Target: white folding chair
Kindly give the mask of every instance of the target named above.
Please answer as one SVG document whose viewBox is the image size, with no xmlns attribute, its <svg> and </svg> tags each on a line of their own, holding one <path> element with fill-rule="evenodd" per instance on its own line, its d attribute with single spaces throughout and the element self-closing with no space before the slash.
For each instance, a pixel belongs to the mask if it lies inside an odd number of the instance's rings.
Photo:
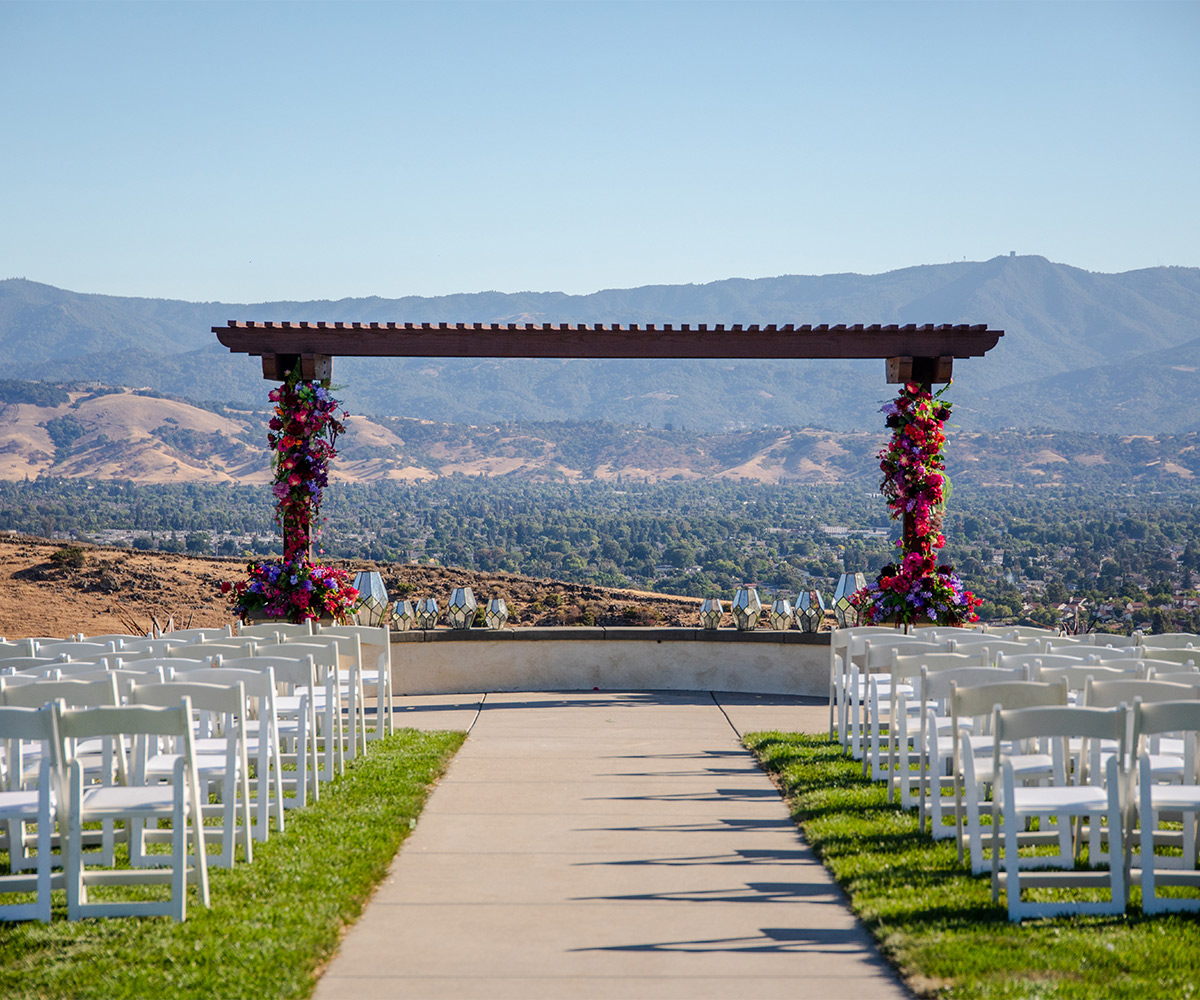
<svg viewBox="0 0 1200 1000">
<path fill-rule="evenodd" d="M 830 698 L 829 735 L 831 739 L 838 734 L 844 751 L 847 746 L 847 715 L 846 692 L 851 662 L 851 642 L 853 637 L 873 634 L 883 636 L 896 634 L 896 629 L 886 626 L 857 626 L 833 630 L 830 635 L 830 653 L 829 694 Z"/>
<path fill-rule="evenodd" d="M 280 621 L 272 621 L 252 624 L 241 623 L 236 634 L 243 636 L 261 638 L 264 642 L 275 643 L 281 642 L 286 638 L 297 638 L 313 634 L 312 624 L 308 621 L 301 623 L 292 623 Z"/>
<path fill-rule="evenodd" d="M 254 797 L 254 838 L 260 842 L 268 840 L 271 815 L 275 818 L 277 831 L 283 831 L 285 823 L 282 778 L 282 767 L 278 717 L 275 701 L 277 693 L 273 668 L 260 664 L 256 669 L 216 666 L 176 673 L 173 679 L 185 683 L 242 684 L 250 708 L 244 727 L 247 757 L 254 762 L 254 772 L 249 789 Z M 205 753 L 219 748 L 219 741 L 197 739 L 196 746 L 197 753 Z"/>
<path fill-rule="evenodd" d="M 883 724 L 883 716 L 889 713 L 892 700 L 902 694 L 912 694 L 914 690 L 912 683 L 905 683 L 896 689 L 892 688 L 891 671 L 895 658 L 900 655 L 931 654 L 950 651 L 950 642 L 940 643 L 915 641 L 904 637 L 883 639 L 868 637 L 863 640 L 861 657 L 852 650 L 853 663 L 851 669 L 850 691 L 852 718 L 852 753 L 862 755 L 864 776 L 876 777 L 880 728 Z M 857 712 L 859 700 L 862 700 L 862 723 L 859 727 Z"/>
<path fill-rule="evenodd" d="M 1134 730 L 1138 740 L 1138 793 L 1135 800 L 1140 828 L 1140 848 L 1142 908 L 1145 913 L 1172 911 L 1200 911 L 1200 898 L 1163 896 L 1158 890 L 1162 887 L 1200 889 L 1200 874 L 1197 870 L 1197 821 L 1200 811 L 1200 702 L 1188 701 L 1141 703 L 1134 706 Z M 1184 770 L 1180 780 L 1161 784 L 1155 777 L 1151 754 L 1146 746 L 1147 738 L 1170 733 L 1183 738 Z M 1181 813 L 1183 831 L 1176 833 L 1158 829 L 1158 817 L 1163 812 Z M 1156 847 L 1164 844 L 1182 848 L 1182 854 L 1169 870 L 1160 871 L 1169 862 L 1157 854 Z"/>
<path fill-rule="evenodd" d="M 315 633 L 318 637 L 332 635 L 348 637 L 356 635 L 359 640 L 359 654 L 360 664 L 359 683 L 363 692 L 373 691 L 376 699 L 376 725 L 374 731 L 367 731 L 370 738 L 378 739 L 395 731 L 390 629 L 386 626 L 349 625 L 345 626 L 322 626 Z"/>
<path fill-rule="evenodd" d="M 871 778 L 878 779 L 887 776 L 890 801 L 894 801 L 896 790 L 899 786 L 902 806 L 908 809 L 916 805 L 912 767 L 921 756 L 922 722 L 922 704 L 918 694 L 920 677 L 926 669 L 936 671 L 968 666 L 983 666 L 982 659 L 965 653 L 947 652 L 895 654 L 887 674 L 870 676 L 870 709 L 871 725 L 868 750 Z M 886 710 L 887 716 L 887 751 L 882 755 L 879 718 Z M 889 698 L 880 693 L 882 679 L 894 695 Z"/>
<path fill-rule="evenodd" d="M 128 916 L 167 915 L 180 922 L 186 917 L 188 881 L 197 883 L 199 904 L 208 908 L 210 900 L 199 783 L 192 748 L 191 707 L 186 698 L 175 708 L 131 706 L 57 710 L 61 768 L 66 775 L 63 807 L 67 816 L 66 862 L 68 918 L 72 920 L 94 916 Z M 81 848 L 83 824 L 107 818 L 124 822 L 170 820 L 174 834 L 169 873 L 154 869 L 86 869 Z M 82 767 L 71 757 L 70 742 L 100 738 L 109 739 L 120 753 L 124 737 L 132 737 L 135 745 L 162 737 L 174 738 L 180 753 L 169 784 L 143 784 L 141 774 L 134 773 L 128 786 L 84 786 Z M 90 886 L 121 884 L 142 885 L 169 883 L 172 891 L 168 900 L 137 900 L 89 901 L 88 891 Z M 189 826 L 194 852 L 188 854 Z"/>
<path fill-rule="evenodd" d="M 918 688 L 921 710 L 920 719 L 923 735 L 918 755 L 918 789 L 915 797 L 919 804 L 919 829 L 928 831 L 935 840 L 953 838 L 957 832 L 954 794 L 955 780 L 953 769 L 956 742 L 953 731 L 956 723 L 950 709 L 951 694 L 954 689 L 976 685 L 1026 681 L 1028 677 L 1028 668 L 1001 669 L 993 666 L 951 665 L 943 669 L 922 670 Z M 958 724 L 971 731 L 974 724 L 970 718 L 959 720 Z"/>
<path fill-rule="evenodd" d="M 1167 633 L 1146 635 L 1139 637 L 1138 644 L 1149 648 L 1164 649 L 1191 649 L 1200 650 L 1200 635 L 1193 633 Z"/>
<path fill-rule="evenodd" d="M 0 895 L 35 892 L 35 901 L 0 904 L 0 921 L 36 920 L 48 923 L 51 918 L 51 888 L 62 883 L 61 875 L 56 878 L 53 873 L 52 845 L 57 809 L 59 778 L 53 767 L 55 756 L 52 748 L 57 742 L 54 711 L 51 707 L 31 708 L 2 706 L 0 710 L 0 743 L 4 744 L 8 759 L 16 762 L 15 772 L 20 775 L 23 743 L 41 744 L 40 760 L 36 784 L 31 789 L 21 785 L 0 787 L 0 820 L 8 826 L 10 851 L 14 842 L 14 828 L 23 830 L 30 823 L 37 825 L 33 875 L 16 874 L 17 869 L 10 865 L 11 874 L 0 877 Z M 16 839 L 24 842 L 23 831 Z"/>
<path fill-rule="evenodd" d="M 338 730 L 338 774 L 343 770 L 343 757 L 355 759 L 360 744 L 365 753 L 366 747 L 365 698 L 362 684 L 360 640 L 356 635 L 316 634 L 287 640 L 277 645 L 263 647 L 261 652 L 284 656 L 313 655 L 322 687 L 312 693 L 319 726 L 326 739 L 333 730 L 331 723 L 336 715 Z M 326 702 L 325 682 L 331 669 L 335 676 L 333 703 Z"/>
<path fill-rule="evenodd" d="M 53 700 L 73 709 L 119 705 L 119 694 L 116 679 L 107 673 L 97 678 L 40 679 L 32 684 L 12 686 L 6 683 L 0 684 L 4 704 L 15 707 L 40 708 Z M 126 781 L 125 758 L 106 740 L 92 740 L 74 746 L 74 755 L 87 783 L 111 786 Z M 20 823 L 9 827 L 9 863 L 12 871 L 31 869 L 37 863 L 28 850 L 36 841 Z M 115 845 L 115 831 L 113 821 L 105 821 L 99 831 L 85 831 L 85 842 L 88 847 L 100 845 L 100 864 L 113 865 Z M 40 760 L 36 754 L 29 754 L 16 769 L 10 767 L 9 781 L 12 787 L 32 787 L 32 782 L 39 773 Z"/>
<path fill-rule="evenodd" d="M 993 798 L 993 829 L 1001 833 L 993 838 L 992 864 L 993 901 L 998 903 L 1001 890 L 1006 894 L 1009 921 L 1018 922 L 1027 917 L 1124 913 L 1128 895 L 1123 842 L 1128 771 L 1126 767 L 1128 709 L 1123 706 L 1111 709 L 1042 707 L 1010 710 L 995 709 L 992 726 L 996 741 L 993 762 L 999 788 Z M 1027 786 L 1019 783 L 1008 753 L 1002 750 L 1004 743 L 1023 744 L 1035 739 L 1051 741 L 1055 780 L 1048 786 Z M 1085 819 L 1093 830 L 1106 818 L 1112 859 L 1107 872 L 1074 870 L 1078 846 L 1071 822 L 1073 818 Z M 1043 824 L 1053 820 L 1059 835 L 1059 853 L 1021 859 L 1019 839 L 1027 821 L 1036 818 Z M 1024 900 L 1024 888 L 1108 888 L 1107 900 Z M 1087 745 L 1092 740 L 1114 741 L 1118 749 L 1108 761 L 1105 782 L 1089 780 Z M 1067 747 L 1070 740 L 1080 741 L 1080 752 L 1073 756 Z M 1001 845 L 1005 852 L 1001 871 Z"/>
<path fill-rule="evenodd" d="M 993 760 L 995 741 L 992 725 L 995 707 L 1020 708 L 1039 706 L 1067 706 L 1068 692 L 1064 680 L 1053 684 L 1025 681 L 1004 681 L 963 687 L 951 682 L 950 707 L 952 721 L 954 797 L 959 864 L 968 863 L 973 874 L 982 874 L 989 866 L 983 848 L 993 840 L 994 828 L 985 829 L 982 822 L 988 789 L 994 785 Z M 1053 774 L 1053 758 L 1036 749 L 1016 757 L 1010 747 L 1009 760 L 1015 775 L 1026 781 L 1049 780 Z M 1024 839 L 1036 844 L 1048 839 L 1045 834 L 1027 834 Z"/>
<path fill-rule="evenodd" d="M 178 682 L 136 684 L 130 689 L 129 704 L 169 707 L 188 697 L 193 712 L 208 718 L 198 720 L 201 729 L 193 737 L 194 763 L 202 791 L 206 792 L 202 800 L 201 816 L 220 819 L 219 826 L 207 825 L 203 828 L 204 840 L 219 843 L 220 849 L 214 863 L 227 869 L 234 866 L 237 846 L 240 841 L 246 862 L 253 862 L 250 810 L 249 769 L 244 728 L 247 716 L 247 699 L 241 681 L 220 685 L 207 679 L 204 683 Z M 182 752 L 175 748 L 152 748 L 142 745 L 146 758 L 134 762 L 134 768 L 146 781 L 170 779 Z M 129 833 L 130 863 L 137 866 L 156 864 L 159 858 L 145 853 L 144 844 L 170 842 L 176 831 L 145 830 L 140 820 L 135 820 Z M 205 741 L 206 751 L 197 750 L 196 742 Z M 218 802 L 208 802 L 215 789 Z"/>
<path fill-rule="evenodd" d="M 317 688 L 317 668 L 311 655 L 292 657 L 258 653 L 254 657 L 222 661 L 216 669 L 269 671 L 278 690 L 273 700 L 274 717 L 268 721 L 274 726 L 275 736 L 269 729 L 265 736 L 277 742 L 271 753 L 271 761 L 276 770 L 271 780 L 282 796 L 283 790 L 292 789 L 295 796 L 282 799 L 284 809 L 304 807 L 311 792 L 314 801 L 319 801 L 319 782 L 325 779 L 318 761 L 317 723 L 311 692 Z M 336 775 L 335 741 L 326 739 L 328 781 Z M 327 678 L 327 696 L 331 690 L 334 675 Z M 257 736 L 263 739 L 262 720 L 260 715 Z M 336 698 L 336 691 L 327 700 L 332 704 Z M 260 785 L 264 779 L 261 773 L 258 778 Z"/>
<path fill-rule="evenodd" d="M 176 629 L 163 633 L 161 637 L 170 640 L 174 640 L 180 643 L 213 640 L 218 641 L 233 636 L 232 625 Z"/>
</svg>

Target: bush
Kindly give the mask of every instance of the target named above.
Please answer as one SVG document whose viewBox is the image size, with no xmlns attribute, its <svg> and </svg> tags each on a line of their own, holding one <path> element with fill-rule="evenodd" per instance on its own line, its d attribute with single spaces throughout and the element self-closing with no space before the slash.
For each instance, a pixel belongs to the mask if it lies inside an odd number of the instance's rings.
<svg viewBox="0 0 1200 1000">
<path fill-rule="evenodd" d="M 82 568 L 86 562 L 86 554 L 83 548 L 76 545 L 63 547 L 52 554 L 49 559 L 54 565 L 64 568 Z"/>
</svg>

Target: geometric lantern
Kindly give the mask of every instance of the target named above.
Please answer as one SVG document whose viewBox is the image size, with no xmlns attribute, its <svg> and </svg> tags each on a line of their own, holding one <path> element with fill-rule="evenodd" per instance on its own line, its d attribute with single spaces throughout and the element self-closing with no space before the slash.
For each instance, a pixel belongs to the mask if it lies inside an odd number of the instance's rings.
<svg viewBox="0 0 1200 1000">
<path fill-rule="evenodd" d="M 813 590 L 811 591 L 802 591 L 797 597 L 795 613 L 798 626 L 803 632 L 817 632 L 824 618 L 825 612 L 825 606 L 823 598 L 819 591 Z"/>
<path fill-rule="evenodd" d="M 839 628 L 855 627 L 858 623 L 858 612 L 850 602 L 851 596 L 866 585 L 865 576 L 861 571 L 856 573 L 843 573 L 840 578 L 833 594 L 833 608 Z"/>
<path fill-rule="evenodd" d="M 410 631 L 416 619 L 416 613 L 411 602 L 405 598 L 395 602 L 392 615 L 392 622 L 398 631 Z"/>
<path fill-rule="evenodd" d="M 724 609 L 721 600 L 714 598 L 705 598 L 702 602 L 700 610 L 700 624 L 703 629 L 714 630 L 719 628 L 724 613 Z"/>
<path fill-rule="evenodd" d="M 359 596 L 352 609 L 358 619 L 369 625 L 376 626 L 382 625 L 388 616 L 388 594 L 381 574 L 376 571 L 360 571 L 355 575 L 354 586 Z"/>
<path fill-rule="evenodd" d="M 423 630 L 435 628 L 439 614 L 439 608 L 435 598 L 421 598 L 416 604 L 416 627 Z"/>
<path fill-rule="evenodd" d="M 772 603 L 769 615 L 769 621 L 773 629 L 783 631 L 788 629 L 794 618 L 794 612 L 790 602 L 785 598 L 778 598 Z"/>
<path fill-rule="evenodd" d="M 508 609 L 503 598 L 495 597 L 488 600 L 485 612 L 485 624 L 488 629 L 499 630 L 504 628 L 508 618 Z"/>
<path fill-rule="evenodd" d="M 761 613 L 761 604 L 754 585 L 738 588 L 732 603 L 731 610 L 737 630 L 751 631 L 757 628 L 758 620 Z"/>
<path fill-rule="evenodd" d="M 459 587 L 453 589 L 447 609 L 449 624 L 452 629 L 469 629 L 473 625 L 477 607 L 477 602 L 470 587 Z"/>
</svg>

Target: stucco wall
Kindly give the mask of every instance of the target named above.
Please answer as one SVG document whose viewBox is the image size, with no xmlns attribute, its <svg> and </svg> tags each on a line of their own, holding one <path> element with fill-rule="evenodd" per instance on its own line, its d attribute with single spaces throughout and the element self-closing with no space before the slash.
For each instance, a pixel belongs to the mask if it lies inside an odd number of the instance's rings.
<svg viewBox="0 0 1200 1000">
<path fill-rule="evenodd" d="M 446 630 L 394 634 L 391 652 L 393 684 L 397 694 L 431 694 L 493 691 L 623 689 L 630 690 L 706 690 L 823 696 L 827 694 L 829 661 L 828 633 L 810 635 L 795 631 L 779 633 L 646 628 L 594 629 L 560 628 L 454 632 Z"/>
</svg>

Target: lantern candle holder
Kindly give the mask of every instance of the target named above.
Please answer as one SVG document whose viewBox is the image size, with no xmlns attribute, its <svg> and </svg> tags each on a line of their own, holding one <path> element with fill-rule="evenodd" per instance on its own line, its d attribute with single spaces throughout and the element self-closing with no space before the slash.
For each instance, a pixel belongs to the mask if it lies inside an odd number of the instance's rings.
<svg viewBox="0 0 1200 1000">
<path fill-rule="evenodd" d="M 743 631 L 751 631 L 757 628 L 762 606 L 754 585 L 737 589 L 732 605 L 731 610 L 736 628 Z"/>
</svg>

